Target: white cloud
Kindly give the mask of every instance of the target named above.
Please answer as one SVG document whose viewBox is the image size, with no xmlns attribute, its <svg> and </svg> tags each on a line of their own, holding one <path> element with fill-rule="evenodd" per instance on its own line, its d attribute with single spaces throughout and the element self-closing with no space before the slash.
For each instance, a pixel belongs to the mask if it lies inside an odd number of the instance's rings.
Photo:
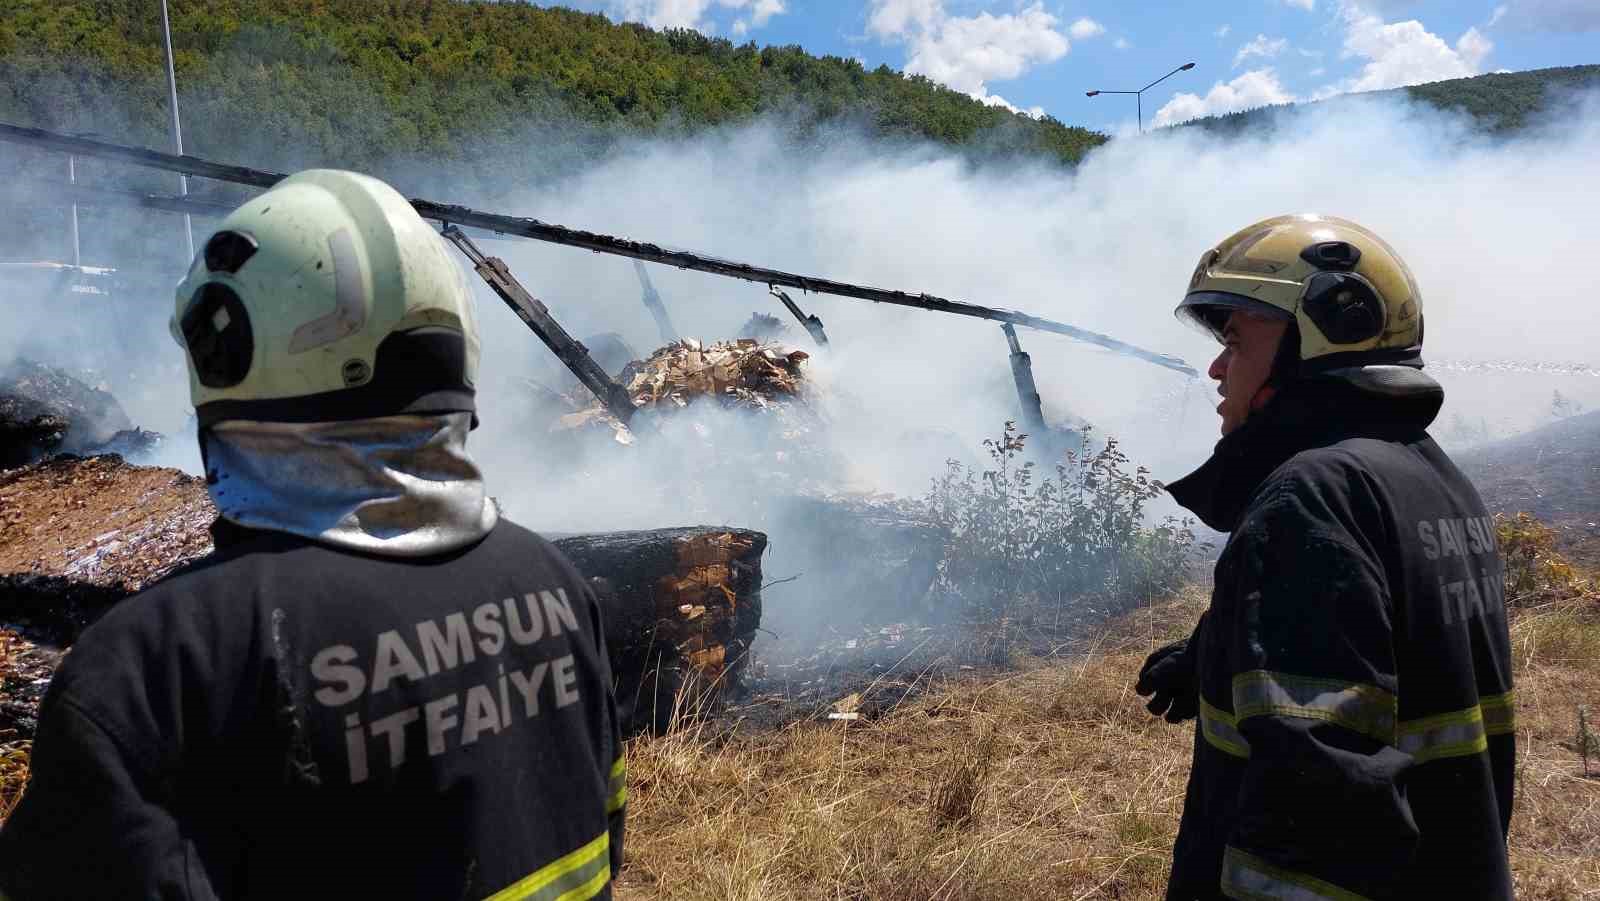
<svg viewBox="0 0 1600 901">
<path fill-rule="evenodd" d="M 1362 0 L 1362 5 L 1378 13 L 1397 13 L 1408 7 L 1415 6 L 1420 0 Z"/>
<path fill-rule="evenodd" d="M 1200 117 L 1240 111 L 1257 107 L 1292 102 L 1297 98 L 1285 89 L 1273 68 L 1262 68 L 1245 72 L 1228 83 L 1217 82 L 1204 97 L 1191 93 L 1178 93 L 1156 113 L 1154 124 L 1158 127 L 1170 125 Z"/>
<path fill-rule="evenodd" d="M 1132 45 L 1125 37 L 1118 37 L 1113 43 L 1114 48 L 1120 51 L 1131 49 Z"/>
<path fill-rule="evenodd" d="M 1427 29 L 1417 20 L 1390 23 L 1347 1 L 1341 13 L 1346 29 L 1342 56 L 1366 61 L 1357 75 L 1318 91 L 1319 98 L 1347 92 L 1380 90 L 1479 74 L 1482 64 L 1493 48 L 1493 43 L 1475 28 L 1469 28 L 1453 47 Z"/>
<path fill-rule="evenodd" d="M 1044 107 L 1036 105 L 1027 109 L 1023 109 L 1013 104 L 1000 95 L 994 94 L 985 94 L 975 98 L 986 105 L 1004 108 L 1011 112 L 1032 117 L 1036 119 L 1044 117 Z"/>
<path fill-rule="evenodd" d="M 751 16 L 752 24 L 756 27 L 762 27 L 773 17 L 786 12 L 784 0 L 753 0 Z"/>
<path fill-rule="evenodd" d="M 1106 30 L 1104 26 L 1092 19 L 1084 17 L 1073 22 L 1068 32 L 1073 40 L 1087 40 L 1104 34 Z"/>
<path fill-rule="evenodd" d="M 1491 18 L 1485 27 L 1492 28 L 1504 17 L 1508 10 L 1507 6 L 1502 4 L 1496 7 L 1493 11 Z"/>
<path fill-rule="evenodd" d="M 1039 3 L 999 17 L 986 11 L 970 17 L 952 17 L 945 11 L 942 0 L 873 0 L 868 30 L 883 38 L 907 44 L 910 56 L 906 69 L 996 106 L 1017 110 L 1015 106 L 988 91 L 989 82 L 1016 79 L 1035 65 L 1057 61 L 1071 49 L 1069 40 L 1058 28 L 1060 22 Z"/>
<path fill-rule="evenodd" d="M 1521 30 L 1583 32 L 1600 30 L 1600 4 L 1593 0 L 1511 0 L 1506 9 L 1506 23 Z"/>
<path fill-rule="evenodd" d="M 1233 65 L 1235 69 L 1253 57 L 1268 59 L 1278 56 L 1288 47 L 1288 40 L 1284 38 L 1272 39 L 1263 34 L 1259 34 L 1238 50 L 1234 58 Z"/>
<path fill-rule="evenodd" d="M 869 30 L 881 37 L 890 38 L 904 37 L 912 31 L 929 29 L 945 17 L 942 0 L 874 0 L 868 25 Z"/>
<path fill-rule="evenodd" d="M 1313 11 L 1316 0 L 1284 0 L 1286 5 L 1298 8 L 1307 11 Z"/>
<path fill-rule="evenodd" d="M 1214 34 L 1219 39 L 1226 38 L 1231 31 L 1231 25 L 1225 24 L 1217 28 Z"/>
<path fill-rule="evenodd" d="M 714 7 L 749 13 L 734 22 L 732 30 L 735 35 L 742 35 L 752 28 L 762 27 L 774 16 L 786 12 L 785 0 L 611 0 L 608 11 L 617 20 L 640 22 L 654 28 L 688 28 L 708 33 L 716 30 L 715 23 L 707 17 Z"/>
</svg>

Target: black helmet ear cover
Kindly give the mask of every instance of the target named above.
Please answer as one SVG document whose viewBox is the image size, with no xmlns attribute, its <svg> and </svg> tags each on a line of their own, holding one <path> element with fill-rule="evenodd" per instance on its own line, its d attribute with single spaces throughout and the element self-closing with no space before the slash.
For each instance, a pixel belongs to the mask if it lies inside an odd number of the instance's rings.
<svg viewBox="0 0 1600 901">
<path fill-rule="evenodd" d="M 181 319 L 180 327 L 198 379 L 206 387 L 219 389 L 232 387 L 243 381 L 249 372 L 253 357 L 253 333 L 248 313 L 238 294 L 226 285 L 215 282 L 207 282 L 199 288 Z"/>
<path fill-rule="evenodd" d="M 1382 333 L 1386 319 L 1386 312 L 1383 301 L 1367 281 L 1354 273 L 1323 271 L 1316 273 L 1307 281 L 1302 303 L 1304 313 L 1331 343 L 1338 345 L 1357 344 L 1377 337 Z"/>
</svg>

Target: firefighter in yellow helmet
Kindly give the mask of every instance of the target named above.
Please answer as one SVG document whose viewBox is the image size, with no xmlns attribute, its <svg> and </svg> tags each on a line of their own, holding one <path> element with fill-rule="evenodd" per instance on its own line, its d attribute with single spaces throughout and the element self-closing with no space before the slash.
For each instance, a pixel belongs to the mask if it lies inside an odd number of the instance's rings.
<svg viewBox="0 0 1600 901">
<path fill-rule="evenodd" d="M 214 555 L 121 603 L 84 633 L 48 689 L 34 748 L 31 786 L 0 834 L 0 894 L 17 901 L 52 898 L 605 898 L 620 861 L 625 797 L 618 721 L 596 597 L 550 543 L 499 516 L 465 442 L 475 422 L 479 336 L 464 275 L 442 240 L 390 186 L 362 174 L 313 169 L 293 176 L 235 210 L 209 238 L 177 290 L 172 332 L 187 355 L 209 490 L 218 510 Z"/>
<path fill-rule="evenodd" d="M 1514 751 L 1511 663 L 1502 589 L 1503 568 L 1492 523 L 1475 489 L 1425 431 L 1442 406 L 1443 390 L 1422 371 L 1423 306 L 1416 279 L 1391 246 L 1353 221 L 1300 214 L 1269 219 L 1238 232 L 1202 256 L 1177 312 L 1224 345 L 1208 373 L 1219 385 L 1223 437 L 1204 466 L 1169 487 L 1174 498 L 1229 538 L 1216 565 L 1213 597 L 1190 639 L 1152 653 L 1136 685 L 1152 712 L 1174 722 L 1198 716 L 1193 762 L 1167 898 L 1312 899 L 1512 898 L 1505 842 L 1513 801 Z"/>
</svg>

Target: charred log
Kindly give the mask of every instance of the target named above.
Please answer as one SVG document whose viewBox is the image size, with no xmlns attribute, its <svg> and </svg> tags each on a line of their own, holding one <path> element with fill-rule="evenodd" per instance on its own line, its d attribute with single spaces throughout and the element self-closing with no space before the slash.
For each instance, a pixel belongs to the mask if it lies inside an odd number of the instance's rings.
<svg viewBox="0 0 1600 901">
<path fill-rule="evenodd" d="M 606 636 L 621 715 L 628 731 L 665 730 L 677 714 L 690 714 L 714 707 L 724 690 L 737 684 L 761 618 L 761 558 L 768 540 L 763 533 L 734 528 L 690 527 L 563 537 L 554 543 L 593 584 L 604 611 Z"/>
</svg>

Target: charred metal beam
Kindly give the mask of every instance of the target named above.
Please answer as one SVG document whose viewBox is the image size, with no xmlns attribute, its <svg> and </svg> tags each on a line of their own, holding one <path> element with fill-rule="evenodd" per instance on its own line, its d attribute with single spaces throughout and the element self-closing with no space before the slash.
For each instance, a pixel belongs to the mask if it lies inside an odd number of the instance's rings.
<svg viewBox="0 0 1600 901">
<path fill-rule="evenodd" d="M 628 393 L 596 364 L 582 343 L 571 337 L 553 317 L 546 306 L 531 295 L 515 278 L 501 259 L 484 255 L 464 232 L 451 224 L 442 230 L 443 237 L 455 244 L 472 263 L 476 271 L 490 287 L 569 369 L 578 380 L 594 394 L 614 417 L 627 426 L 636 410 Z"/>
<path fill-rule="evenodd" d="M 467 226 L 748 281 L 1001 322 L 1063 335 L 1195 377 L 1198 373 L 1178 358 L 1149 351 L 1096 332 L 1016 311 L 993 308 L 935 296 L 864 286 L 741 263 L 637 241 L 545 223 L 535 219 L 502 215 L 421 199 L 410 202 L 422 217 L 457 226 Z M 281 173 L 216 163 L 187 155 L 174 155 L 0 122 L 0 140 L 230 182 L 267 188 L 288 176 Z"/>
<path fill-rule="evenodd" d="M 1010 364 L 1020 403 L 1024 422 L 1028 429 L 1038 431 L 1045 427 L 1041 398 L 1036 386 L 1031 365 L 1031 356 L 1022 350 L 1013 325 L 1008 322 L 1001 326 L 1010 347 Z"/>
<path fill-rule="evenodd" d="M 286 174 L 212 162 L 194 156 L 169 154 L 153 150 L 114 144 L 85 137 L 58 133 L 36 128 L 0 123 L 0 139 L 56 151 L 235 183 L 267 188 L 286 178 Z"/>
<path fill-rule="evenodd" d="M 146 192 L 107 187 L 98 187 L 80 182 L 75 183 L 56 179 L 28 179 L 24 182 L 13 184 L 13 191 L 19 189 L 21 184 L 33 184 L 50 190 L 52 199 L 67 200 L 83 206 L 111 206 L 121 208 L 138 208 L 216 218 L 223 218 L 236 208 L 237 204 L 209 200 L 199 197 Z"/>
<path fill-rule="evenodd" d="M 661 296 L 654 287 L 643 263 L 636 259 L 632 262 L 641 285 L 643 303 L 655 319 L 663 344 L 671 344 L 677 341 L 679 337 L 670 319 Z"/>
<path fill-rule="evenodd" d="M 769 286 L 770 291 L 805 328 L 819 347 L 824 348 L 828 347 L 828 341 L 821 319 L 814 315 L 807 315 L 786 293 L 776 286 Z"/>
</svg>

